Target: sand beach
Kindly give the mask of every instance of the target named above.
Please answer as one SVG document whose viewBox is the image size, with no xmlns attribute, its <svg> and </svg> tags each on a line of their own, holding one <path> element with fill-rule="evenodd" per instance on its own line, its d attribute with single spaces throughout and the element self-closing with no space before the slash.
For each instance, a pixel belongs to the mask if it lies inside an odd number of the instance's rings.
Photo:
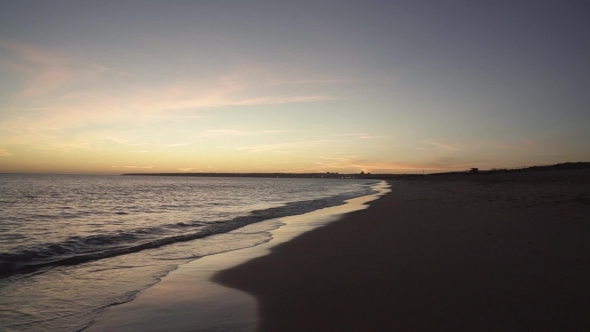
<svg viewBox="0 0 590 332">
<path fill-rule="evenodd" d="M 389 192 L 377 198 L 357 198 L 355 203 L 282 219 L 287 224 L 273 231 L 273 240 L 263 245 L 206 257 L 180 267 L 154 286 L 140 293 L 135 300 L 106 310 L 87 331 L 149 331 L 467 331 L 581 331 L 590 327 L 590 242 L 590 170 L 569 170 L 468 175 L 419 176 L 389 180 Z"/>
<path fill-rule="evenodd" d="M 248 293 L 257 298 L 259 314 L 258 331 L 415 331 L 468 330 L 477 331 L 584 330 L 590 326 L 590 241 L 590 172 L 585 170 L 478 175 L 430 176 L 390 181 L 391 192 L 370 204 L 368 209 L 349 213 L 340 220 L 307 233 L 271 249 L 271 253 L 217 274 L 214 281 Z"/>
</svg>

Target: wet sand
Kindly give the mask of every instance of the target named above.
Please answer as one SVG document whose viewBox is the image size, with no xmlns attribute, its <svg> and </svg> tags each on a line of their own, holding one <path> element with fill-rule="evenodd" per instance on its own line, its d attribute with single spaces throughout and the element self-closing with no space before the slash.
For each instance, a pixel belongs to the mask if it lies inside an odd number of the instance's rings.
<svg viewBox="0 0 590 332">
<path fill-rule="evenodd" d="M 590 171 L 572 171 L 437 177 L 430 176 L 391 181 L 391 193 L 371 203 L 368 209 L 349 213 L 340 220 L 272 248 L 270 253 L 216 274 L 214 281 L 253 295 L 258 300 L 258 331 L 410 331 L 471 330 L 475 331 L 584 330 L 590 327 L 590 186 Z"/>
<path fill-rule="evenodd" d="M 99 315 L 97 319 L 86 331 L 90 332 L 113 331 L 123 332 L 148 331 L 222 331 L 245 332 L 254 331 L 258 324 L 257 299 L 243 292 L 218 285 L 210 280 L 217 272 L 246 262 L 256 257 L 267 255 L 273 246 L 286 242 L 304 233 L 332 222 L 344 214 L 367 207 L 366 203 L 377 198 L 376 194 L 350 200 L 344 205 L 327 208 L 300 215 L 280 218 L 253 224 L 235 230 L 229 233 L 239 233 L 258 232 L 262 229 L 269 229 L 280 222 L 282 226 L 271 231 L 272 241 L 248 248 L 207 256 L 184 265 L 172 272 L 155 285 L 140 292 L 134 300 L 123 304 L 110 307 Z M 384 185 L 379 185 L 377 190 L 384 191 Z M 213 237 L 225 236 L 220 234 Z"/>
</svg>

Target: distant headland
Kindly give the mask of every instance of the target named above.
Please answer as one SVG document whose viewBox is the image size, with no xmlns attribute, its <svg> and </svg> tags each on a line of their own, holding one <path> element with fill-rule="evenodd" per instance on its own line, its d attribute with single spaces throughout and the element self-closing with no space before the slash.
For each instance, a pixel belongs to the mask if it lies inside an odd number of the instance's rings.
<svg viewBox="0 0 590 332">
<path fill-rule="evenodd" d="M 196 177 L 242 177 L 265 178 L 321 178 L 344 179 L 388 179 L 400 177 L 429 176 L 454 175 L 472 175 L 476 174 L 481 175 L 503 173 L 517 173 L 526 172 L 549 171 L 590 169 L 590 162 L 566 162 L 552 165 L 536 166 L 513 168 L 494 168 L 487 170 L 482 170 L 478 168 L 472 168 L 468 170 L 425 174 L 373 174 L 364 172 L 353 174 L 343 174 L 335 172 L 315 173 L 283 173 L 279 172 L 273 173 L 126 173 L 120 175 L 127 176 L 173 176 Z"/>
</svg>

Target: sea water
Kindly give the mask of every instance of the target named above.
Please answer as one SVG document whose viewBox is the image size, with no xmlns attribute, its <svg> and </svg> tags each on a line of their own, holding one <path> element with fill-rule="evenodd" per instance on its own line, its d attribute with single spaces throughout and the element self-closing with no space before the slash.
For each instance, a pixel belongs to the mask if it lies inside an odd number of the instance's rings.
<svg viewBox="0 0 590 332">
<path fill-rule="evenodd" d="M 372 186 L 378 181 L 347 179 L 226 178 L 138 176 L 30 175 L 0 174 L 0 331 L 79 331 L 92 324 L 97 314 L 110 306 L 130 301 L 140 291 L 158 282 L 161 278 L 180 265 L 205 256 L 258 245 L 271 239 L 270 230 L 281 226 L 280 221 L 263 223 L 264 227 L 249 227 L 249 232 L 230 232 L 244 226 L 266 220 L 305 213 L 326 207 L 344 204 L 345 200 L 374 193 Z"/>
</svg>

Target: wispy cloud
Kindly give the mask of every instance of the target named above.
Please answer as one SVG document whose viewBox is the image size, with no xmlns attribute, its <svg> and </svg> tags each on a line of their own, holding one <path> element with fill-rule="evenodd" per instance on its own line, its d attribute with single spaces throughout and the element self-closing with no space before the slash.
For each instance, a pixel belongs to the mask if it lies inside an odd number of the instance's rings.
<svg viewBox="0 0 590 332">
<path fill-rule="evenodd" d="M 113 168 L 120 168 L 137 169 L 149 169 L 153 168 L 153 165 L 147 166 L 134 166 L 127 165 L 123 166 L 110 166 Z"/>
<path fill-rule="evenodd" d="M 342 138 L 367 139 L 371 139 L 380 138 L 380 136 L 370 134 L 366 133 L 345 133 L 343 134 L 335 134 L 325 135 L 322 137 Z"/>
<path fill-rule="evenodd" d="M 216 129 L 214 130 L 207 130 L 202 132 L 198 135 L 195 137 L 207 137 L 226 136 L 242 136 L 246 134 L 242 131 L 230 129 Z"/>
<path fill-rule="evenodd" d="M 272 130 L 250 131 L 244 131 L 232 129 L 213 129 L 209 130 L 206 130 L 193 137 L 207 137 L 230 136 L 246 136 L 263 135 L 283 133 L 286 131 L 278 130 Z"/>
<path fill-rule="evenodd" d="M 309 86 L 315 88 L 322 85 L 339 85 L 358 82 L 360 80 L 337 76 L 333 76 L 329 77 L 315 72 L 306 71 L 296 67 L 291 66 L 279 68 L 268 67 L 266 64 L 248 62 L 243 64 L 242 69 L 238 72 L 238 76 L 243 77 L 256 77 L 259 84 L 267 86 Z"/>
<path fill-rule="evenodd" d="M 159 144 L 156 146 L 161 147 L 176 147 L 187 146 L 190 144 L 185 142 L 183 143 L 177 143 L 163 144 Z"/>
<path fill-rule="evenodd" d="M 40 97 L 67 87 L 71 87 L 75 85 L 100 76 L 108 70 L 107 67 L 78 60 L 60 51 L 41 48 L 26 44 L 2 41 L 0 41 L 0 49 L 4 49 L 7 55 L 0 57 L 0 66 L 17 72 L 21 74 L 24 84 L 18 96 L 22 98 Z"/>
<path fill-rule="evenodd" d="M 181 171 L 182 172 L 198 172 L 202 171 L 202 168 L 192 168 L 188 167 L 190 168 L 178 168 L 177 170 Z"/>
<path fill-rule="evenodd" d="M 294 96 L 276 95 L 274 96 L 270 96 L 260 97 L 248 99 L 239 100 L 232 102 L 228 103 L 228 105 L 233 106 L 243 106 L 266 105 L 271 105 L 282 104 L 295 103 L 312 102 L 327 101 L 336 100 L 337 98 L 324 95 L 312 95 Z"/>
<path fill-rule="evenodd" d="M 318 102 L 335 100 L 339 97 L 325 93 L 312 93 L 298 92 L 291 89 L 277 91 L 266 89 L 268 85 L 265 71 L 257 69 L 253 70 L 241 69 L 231 73 L 227 73 L 214 78 L 209 78 L 205 81 L 186 82 L 169 86 L 161 86 L 141 94 L 145 97 L 137 100 L 136 106 L 154 111 L 163 111 L 189 109 L 216 108 L 222 107 L 235 106 L 275 105 L 282 104 Z"/>
<path fill-rule="evenodd" d="M 320 156 L 318 157 L 322 159 L 333 160 L 349 160 L 359 157 L 356 155 L 347 155 L 343 156 Z"/>
<path fill-rule="evenodd" d="M 328 77 L 291 68 L 266 68 L 262 65 L 245 65 L 241 68 L 233 68 L 227 72 L 205 77 L 196 76 L 177 80 L 175 74 L 157 81 L 150 81 L 137 72 L 124 72 L 78 57 L 66 50 L 0 40 L 0 71 L 10 73 L 16 91 L 0 104 L 0 141 L 7 146 L 19 145 L 42 150 L 101 149 L 124 144 L 134 153 L 147 153 L 165 147 L 190 145 L 190 139 L 201 137 L 241 137 L 284 133 L 279 130 L 250 130 L 227 127 L 195 132 L 186 129 L 186 121 L 200 122 L 199 118 L 216 116 L 215 109 L 243 107 L 245 111 L 253 106 L 327 102 L 341 98 L 333 86 L 352 82 L 348 79 Z M 236 150 L 288 154 L 291 149 L 338 144 L 329 140 L 245 146 Z M 150 136 L 145 128 L 163 128 Z M 358 139 L 374 138 L 368 134 L 359 134 Z M 11 153 L 1 149 L 0 156 L 7 156 Z M 163 136 L 164 127 L 172 135 Z"/>
<path fill-rule="evenodd" d="M 0 106 L 6 116 L 0 120 L 0 128 L 11 135 L 0 135 L 2 141 L 11 140 L 15 143 L 40 142 L 48 135 L 59 141 L 57 133 L 62 133 L 70 129 L 99 124 L 126 123 L 156 123 L 202 117 L 194 112 L 203 109 L 230 107 L 320 102 L 339 98 L 315 88 L 313 93 L 284 88 L 265 89 L 266 85 L 279 84 L 281 75 L 269 74 L 263 69 L 239 70 L 218 76 L 199 80 L 178 82 L 174 80 L 148 84 L 130 74 L 123 75 L 102 65 L 82 61 L 67 53 L 24 44 L 0 42 L 0 49 L 6 50 L 0 58 L 0 66 L 20 75 L 22 86 L 13 103 Z M 341 80 L 321 79 L 312 79 L 295 79 L 301 84 L 332 84 Z M 243 135 L 267 134 L 272 133 L 218 132 L 204 132 L 202 136 Z M 282 82 L 290 82 L 295 80 L 286 78 Z"/>
<path fill-rule="evenodd" d="M 9 152 L 4 148 L 0 148 L 0 157 L 5 157 L 12 156 L 13 154 Z"/>
<path fill-rule="evenodd" d="M 350 79 L 313 79 L 311 80 L 305 80 L 277 82 L 276 84 L 313 84 L 311 85 L 320 84 L 333 84 L 335 83 L 340 84 L 358 82 L 358 81 Z"/>
<path fill-rule="evenodd" d="M 304 141 L 285 143 L 267 144 L 251 146 L 239 147 L 234 150 L 237 150 L 255 152 L 273 152 L 284 153 L 284 150 L 315 147 L 326 146 L 328 145 L 333 147 L 339 145 L 334 145 L 341 141 L 337 140 L 312 140 L 310 141 Z"/>
<path fill-rule="evenodd" d="M 457 150 L 457 148 L 459 144 L 453 144 L 443 143 L 438 141 L 432 140 L 426 140 L 428 141 L 423 141 L 423 143 L 428 144 L 432 146 L 434 146 L 440 149 L 447 150 Z"/>
</svg>

